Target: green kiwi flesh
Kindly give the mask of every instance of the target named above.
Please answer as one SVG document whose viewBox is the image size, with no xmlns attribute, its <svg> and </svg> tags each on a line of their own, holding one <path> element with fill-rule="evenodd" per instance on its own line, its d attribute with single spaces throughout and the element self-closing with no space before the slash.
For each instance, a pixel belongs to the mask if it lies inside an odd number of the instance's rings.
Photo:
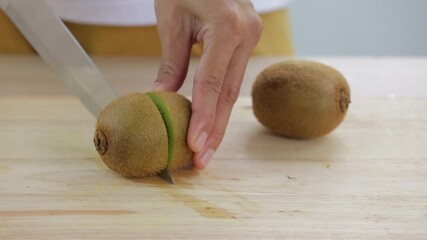
<svg viewBox="0 0 427 240">
<path fill-rule="evenodd" d="M 175 143 L 175 133 L 173 125 L 173 122 L 168 109 L 166 105 L 160 97 L 154 92 L 149 92 L 151 93 L 147 93 L 147 94 L 156 106 L 158 109 L 161 115 L 166 128 L 168 140 L 168 158 L 166 167 L 170 166 L 173 160 L 173 156 Z"/>
<path fill-rule="evenodd" d="M 174 146 L 172 152 L 173 160 L 168 166 L 169 169 L 174 170 L 183 168 L 192 164 L 192 158 L 193 152 L 189 147 L 187 141 L 187 136 L 190 118 L 192 113 L 191 106 L 191 102 L 187 99 L 181 95 L 171 92 L 160 91 L 155 93 L 163 102 L 167 109 L 170 116 L 174 132 Z"/>
</svg>

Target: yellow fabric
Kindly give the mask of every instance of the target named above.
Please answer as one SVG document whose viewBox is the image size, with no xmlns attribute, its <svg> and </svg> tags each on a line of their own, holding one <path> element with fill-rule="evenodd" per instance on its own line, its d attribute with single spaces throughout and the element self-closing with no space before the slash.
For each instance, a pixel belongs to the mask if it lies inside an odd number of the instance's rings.
<svg viewBox="0 0 427 240">
<path fill-rule="evenodd" d="M 91 25 L 84 25 L 72 23 L 66 23 L 67 26 L 86 51 L 90 54 L 105 55 L 135 55 L 156 56 L 160 55 L 161 49 L 156 27 L 122 27 Z M 274 12 L 261 15 L 264 25 L 264 30 L 258 43 L 253 52 L 254 55 L 289 55 L 293 54 L 293 50 L 291 38 L 291 33 L 288 18 L 288 12 L 284 10 Z M 31 47 L 21 35 L 6 16 L 0 10 L 0 53 L 35 53 Z M 202 51 L 202 45 L 198 44 L 193 47 L 193 55 L 200 55 Z"/>
<path fill-rule="evenodd" d="M 34 52 L 32 48 L 22 36 L 13 24 L 5 14 L 0 10 L 0 53 L 30 53 Z"/>
<path fill-rule="evenodd" d="M 66 23 L 67 26 L 81 44 L 86 51 L 91 54 L 112 55 L 160 55 L 160 43 L 156 28 L 155 26 L 145 27 L 120 27 L 104 26 L 82 25 L 71 23 Z"/>
<path fill-rule="evenodd" d="M 253 52 L 254 55 L 293 55 L 294 51 L 292 43 L 291 28 L 289 20 L 289 16 L 288 11 L 284 10 L 282 11 L 274 12 L 266 14 L 260 15 L 264 23 L 264 27 L 263 32 L 259 41 Z"/>
</svg>

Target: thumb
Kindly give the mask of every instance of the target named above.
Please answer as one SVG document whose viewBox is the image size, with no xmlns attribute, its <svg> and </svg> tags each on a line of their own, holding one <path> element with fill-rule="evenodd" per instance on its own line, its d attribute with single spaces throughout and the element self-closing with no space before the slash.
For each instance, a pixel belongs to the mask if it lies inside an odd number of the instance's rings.
<svg viewBox="0 0 427 240">
<path fill-rule="evenodd" d="M 160 64 L 156 80 L 153 84 L 148 90 L 153 91 L 177 91 L 182 85 L 184 81 L 187 74 L 189 63 L 191 47 L 191 43 L 190 40 L 183 37 L 178 37 L 173 33 L 166 33 L 160 35 L 161 44 L 162 50 L 162 55 Z"/>
</svg>

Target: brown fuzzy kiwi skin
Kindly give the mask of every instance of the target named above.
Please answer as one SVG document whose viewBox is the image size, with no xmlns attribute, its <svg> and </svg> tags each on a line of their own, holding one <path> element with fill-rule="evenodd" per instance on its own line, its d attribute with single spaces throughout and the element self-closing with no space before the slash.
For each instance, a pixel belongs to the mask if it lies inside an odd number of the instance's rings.
<svg viewBox="0 0 427 240">
<path fill-rule="evenodd" d="M 188 128 L 191 115 L 191 103 L 188 99 L 181 95 L 171 92 L 155 92 L 164 102 L 167 106 L 170 114 L 172 118 L 175 135 L 175 145 L 173 155 L 173 160 L 169 168 L 171 170 L 175 170 L 183 168 L 192 164 L 192 159 L 193 153 L 189 146 L 188 147 L 187 138 Z"/>
<path fill-rule="evenodd" d="M 259 74 L 253 85 L 252 90 L 253 111 L 259 122 L 272 131 L 283 136 L 296 139 L 308 139 L 322 136 L 334 130 L 341 122 L 345 117 L 350 101 L 350 91 L 348 83 L 342 74 L 332 67 L 317 62 L 301 60 L 288 60 L 286 61 L 274 64 L 268 67 Z"/>
<path fill-rule="evenodd" d="M 143 93 L 134 93 L 117 99 L 104 108 L 98 117 L 94 139 L 95 146 L 104 163 L 112 170 L 126 177 L 134 178 L 155 175 L 163 170 L 167 166 L 168 154 L 168 137 L 165 123 L 158 108 L 150 97 Z M 173 122 L 175 134 L 175 144 L 172 163 L 169 167 L 170 170 L 176 170 L 191 165 L 193 153 L 187 143 L 187 135 L 189 123 L 191 115 L 191 102 L 183 96 L 179 94 L 170 92 L 156 92 L 155 94 L 161 98 L 167 107 Z"/>
<path fill-rule="evenodd" d="M 165 168 L 167 163 L 168 145 L 166 128 L 159 111 L 151 99 L 146 95 L 142 93 L 134 93 L 117 99 L 105 107 L 98 116 L 94 140 L 96 148 L 102 159 L 107 166 L 114 171 L 126 177 L 141 177 L 155 175 Z"/>
</svg>

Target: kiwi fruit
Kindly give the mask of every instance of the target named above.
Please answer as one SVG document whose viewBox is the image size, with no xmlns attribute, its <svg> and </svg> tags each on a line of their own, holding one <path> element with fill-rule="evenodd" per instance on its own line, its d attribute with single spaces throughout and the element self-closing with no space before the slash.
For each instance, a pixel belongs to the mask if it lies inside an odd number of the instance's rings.
<svg viewBox="0 0 427 240">
<path fill-rule="evenodd" d="M 341 123 L 345 116 L 350 102 L 350 91 L 348 83 L 342 74 L 335 69 L 329 66 L 318 62 L 302 60 L 287 60 L 269 66 L 258 75 L 252 87 L 252 101 L 254 114 L 260 123 L 277 134 L 290 138 L 297 139 L 309 139 L 325 135 L 332 131 Z"/>
<path fill-rule="evenodd" d="M 155 175 L 167 168 L 171 170 L 175 170 L 190 165 L 193 153 L 189 147 L 186 140 L 191 112 L 191 105 L 190 101 L 181 95 L 171 92 L 151 92 L 147 93 L 134 93 L 119 98 L 107 105 L 98 115 L 94 139 L 95 148 L 106 165 L 112 170 L 126 177 L 134 178 Z"/>
</svg>

